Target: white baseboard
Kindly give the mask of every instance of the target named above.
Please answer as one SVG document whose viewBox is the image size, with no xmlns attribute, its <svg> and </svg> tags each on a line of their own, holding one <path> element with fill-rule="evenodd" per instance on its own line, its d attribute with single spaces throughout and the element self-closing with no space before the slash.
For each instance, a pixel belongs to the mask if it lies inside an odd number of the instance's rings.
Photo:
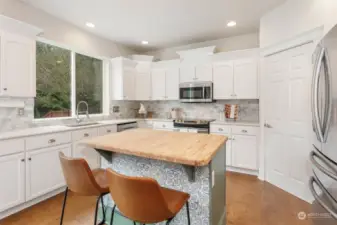
<svg viewBox="0 0 337 225">
<path fill-rule="evenodd" d="M 49 193 L 36 198 L 30 201 L 24 203 L 20 205 L 13 207 L 2 212 L 0 212 L 0 220 L 18 212 L 30 207 L 36 204 L 52 197 L 65 191 L 65 187 L 62 187 Z M 62 206 L 60 204 L 60 211 Z"/>
<path fill-rule="evenodd" d="M 234 167 L 230 166 L 226 166 L 226 171 L 234 172 L 239 173 L 251 175 L 256 176 L 258 176 L 259 173 L 258 170 L 254 170 L 239 168 Z"/>
</svg>

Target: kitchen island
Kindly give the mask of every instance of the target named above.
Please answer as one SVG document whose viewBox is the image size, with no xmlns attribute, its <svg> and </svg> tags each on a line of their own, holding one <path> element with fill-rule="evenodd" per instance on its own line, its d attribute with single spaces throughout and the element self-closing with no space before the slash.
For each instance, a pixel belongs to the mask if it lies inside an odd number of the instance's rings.
<svg viewBox="0 0 337 225">
<path fill-rule="evenodd" d="M 129 176 L 141 176 L 150 177 L 156 179 L 161 186 L 186 192 L 191 195 L 190 202 L 191 225 L 220 225 L 225 224 L 225 151 L 225 145 L 227 138 L 222 136 L 206 134 L 186 133 L 181 133 L 165 131 L 159 131 L 148 129 L 135 129 L 94 138 L 84 142 L 87 145 L 97 150 L 103 158 L 102 168 L 111 168 L 117 172 Z M 187 225 L 186 210 L 183 208 L 170 224 L 175 225 Z M 113 203 L 109 196 L 105 198 L 105 203 L 112 207 Z"/>
</svg>

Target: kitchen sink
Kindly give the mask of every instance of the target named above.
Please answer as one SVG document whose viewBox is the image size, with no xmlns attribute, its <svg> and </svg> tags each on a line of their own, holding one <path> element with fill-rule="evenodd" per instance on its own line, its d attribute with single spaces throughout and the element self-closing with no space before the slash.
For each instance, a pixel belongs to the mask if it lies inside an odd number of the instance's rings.
<svg viewBox="0 0 337 225">
<path fill-rule="evenodd" d="M 77 127 L 90 126 L 99 124 L 101 123 L 95 122 L 85 122 L 83 123 L 69 124 L 65 125 L 68 127 Z"/>
</svg>

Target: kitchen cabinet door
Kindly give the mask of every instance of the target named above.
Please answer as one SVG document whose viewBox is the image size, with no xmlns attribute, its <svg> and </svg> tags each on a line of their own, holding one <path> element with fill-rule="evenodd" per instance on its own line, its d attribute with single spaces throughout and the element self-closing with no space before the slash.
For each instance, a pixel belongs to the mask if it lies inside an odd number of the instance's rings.
<svg viewBox="0 0 337 225">
<path fill-rule="evenodd" d="M 0 59 L 1 64 L 0 67 L 1 73 L 0 80 L 1 87 L 0 94 L 4 96 L 19 97 L 36 97 L 36 48 L 36 41 L 32 39 L 22 36 L 5 32 L 1 32 L 0 37 L 1 44 L 0 48 L 1 52 Z"/>
<path fill-rule="evenodd" d="M 234 96 L 234 89 L 233 91 L 234 86 L 233 67 L 233 62 L 229 61 L 230 62 L 225 62 L 213 65 L 213 81 L 214 95 L 214 99 L 232 99 Z"/>
<path fill-rule="evenodd" d="M 191 82 L 195 82 L 196 80 L 196 69 L 195 65 L 181 65 L 180 70 L 180 83 Z"/>
<path fill-rule="evenodd" d="M 0 175 L 1 179 L 0 192 L 0 212 L 20 204 L 25 201 L 25 171 L 24 152 L 19 154 L 4 156 L 0 157 Z"/>
<path fill-rule="evenodd" d="M 91 169 L 101 168 L 100 167 L 100 156 L 98 152 L 94 149 L 85 145 L 80 141 L 73 143 L 73 157 L 80 158 L 84 158 L 88 163 Z"/>
<path fill-rule="evenodd" d="M 150 100 L 151 98 L 151 79 L 151 75 L 149 72 L 141 73 L 138 72 L 135 77 L 136 77 L 136 90 L 135 99 L 138 100 Z"/>
<path fill-rule="evenodd" d="M 164 70 L 153 70 L 152 73 L 152 100 L 165 100 L 166 98 L 166 76 L 166 71 Z"/>
<path fill-rule="evenodd" d="M 258 97 L 258 74 L 257 61 L 254 59 L 248 59 L 246 60 L 239 60 L 234 62 L 234 85 L 235 97 L 238 99 L 257 99 Z"/>
<path fill-rule="evenodd" d="M 59 158 L 59 153 L 62 152 L 67 156 L 71 156 L 71 145 L 67 144 L 48 148 L 41 149 L 36 151 L 26 152 L 26 200 L 28 201 L 45 194 L 57 189 L 65 185 L 65 182 Z"/>
<path fill-rule="evenodd" d="M 179 68 L 168 68 L 166 71 L 166 78 L 165 76 L 166 84 L 166 99 L 169 100 L 178 100 L 179 98 Z"/>
<path fill-rule="evenodd" d="M 123 78 L 123 99 L 126 100 L 135 100 L 135 71 L 133 70 L 128 69 L 124 69 Z"/>
<path fill-rule="evenodd" d="M 257 136 L 239 135 L 233 135 L 232 138 L 232 166 L 239 168 L 255 170 L 257 170 Z"/>
<path fill-rule="evenodd" d="M 206 64 L 202 65 L 197 65 L 195 71 L 195 80 L 198 81 L 213 81 L 213 68 L 211 64 Z"/>
</svg>

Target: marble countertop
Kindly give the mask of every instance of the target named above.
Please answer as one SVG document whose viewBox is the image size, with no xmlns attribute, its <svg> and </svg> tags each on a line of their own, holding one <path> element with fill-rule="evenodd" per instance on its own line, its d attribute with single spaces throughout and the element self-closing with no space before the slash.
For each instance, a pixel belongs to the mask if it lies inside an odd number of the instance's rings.
<svg viewBox="0 0 337 225">
<path fill-rule="evenodd" d="M 40 135 L 44 134 L 61 132 L 72 131 L 76 130 L 92 128 L 106 126 L 110 125 L 114 125 L 131 122 L 136 122 L 139 120 L 137 119 L 117 119 L 115 120 L 94 121 L 98 123 L 97 124 L 85 126 L 73 127 L 68 127 L 66 124 L 62 125 L 43 126 L 39 127 L 29 128 L 16 130 L 0 133 L 0 140 L 1 140 L 24 137 L 31 136 Z"/>
<path fill-rule="evenodd" d="M 203 166 L 208 165 L 217 152 L 227 141 L 227 137 L 218 135 L 190 133 L 182 133 L 139 128 L 118 133 L 115 133 L 103 136 L 95 137 L 89 140 L 82 141 L 82 143 L 96 149 L 147 158 L 166 161 L 176 163 L 193 166 Z"/>
<path fill-rule="evenodd" d="M 232 125 L 241 126 L 251 126 L 258 127 L 260 126 L 260 122 L 256 121 L 223 121 L 217 120 L 210 123 L 212 124 L 216 124 L 232 126 Z"/>
</svg>

